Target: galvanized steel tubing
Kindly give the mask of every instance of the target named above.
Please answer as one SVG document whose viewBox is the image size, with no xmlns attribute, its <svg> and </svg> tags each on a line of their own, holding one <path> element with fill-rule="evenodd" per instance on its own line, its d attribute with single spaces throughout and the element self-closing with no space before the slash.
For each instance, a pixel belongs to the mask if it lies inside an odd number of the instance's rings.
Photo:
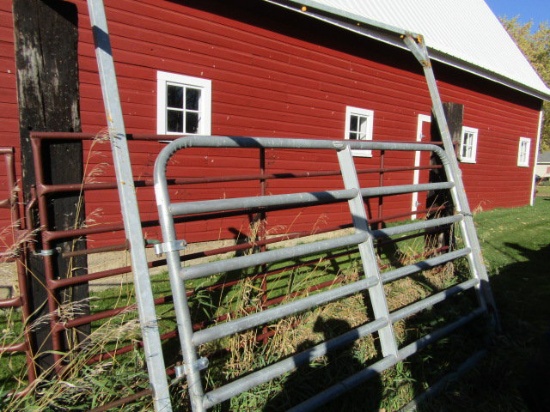
<svg viewBox="0 0 550 412">
<path fill-rule="evenodd" d="M 243 147 L 272 148 L 315 149 L 340 151 L 345 149 L 341 141 L 217 137 L 211 136 L 189 136 L 170 143 L 160 154 L 155 165 L 154 180 L 160 219 L 163 226 L 164 242 L 169 245 L 177 241 L 173 223 L 175 218 L 193 214 L 232 210 L 247 210 L 260 207 L 265 208 L 281 206 L 305 206 L 329 202 L 351 200 L 359 194 L 351 188 L 335 191 L 227 199 L 180 203 L 171 203 L 167 183 L 166 170 L 169 159 L 179 150 L 194 147 L 216 147 L 239 148 Z M 468 256 L 472 252 L 470 248 L 465 248 L 386 272 L 379 277 L 371 277 L 236 319 L 194 332 L 191 327 L 191 318 L 185 301 L 175 301 L 176 309 L 179 305 L 178 324 L 186 330 L 180 336 L 184 360 L 187 365 L 187 373 L 193 375 L 193 382 L 200 382 L 200 374 L 195 346 L 261 325 L 376 286 L 381 282 L 388 282 Z M 243 269 L 347 246 L 364 244 L 370 237 L 383 239 L 393 236 L 457 223 L 463 220 L 462 214 L 370 231 L 364 225 L 357 226 L 355 234 L 274 250 L 181 268 L 176 250 L 170 250 L 172 261 L 170 276 L 180 295 L 185 296 L 184 280 L 195 279 L 223 272 Z M 329 341 L 204 394 L 202 388 L 191 392 L 195 410 L 204 410 L 253 387 L 283 374 L 316 356 L 324 355 L 329 349 L 337 346 Z M 480 309 L 392 354 L 388 354 L 380 361 L 299 406 L 296 410 L 309 410 L 414 353 L 425 345 L 450 332 L 481 313 L 484 309 Z M 477 286 L 480 280 L 474 278 L 403 308 L 360 328 L 353 330 L 338 338 L 344 343 L 380 330 L 398 320 L 416 313 L 461 292 Z M 453 189 L 453 181 L 433 184 L 408 185 L 363 189 L 359 190 L 362 197 L 386 196 L 416 191 Z M 389 150 L 425 150 L 434 152 L 442 158 L 443 165 L 448 164 L 444 151 L 435 145 L 368 142 L 350 142 L 349 146 L 354 149 Z"/>
</svg>

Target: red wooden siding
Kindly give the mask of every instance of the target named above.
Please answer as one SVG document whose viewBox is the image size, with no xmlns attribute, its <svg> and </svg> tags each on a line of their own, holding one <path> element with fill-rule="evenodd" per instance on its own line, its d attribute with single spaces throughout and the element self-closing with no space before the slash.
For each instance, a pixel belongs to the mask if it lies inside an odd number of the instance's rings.
<svg viewBox="0 0 550 412">
<path fill-rule="evenodd" d="M 529 204 L 535 160 L 540 104 L 538 100 L 514 91 L 481 80 L 467 74 L 461 74 L 459 79 L 456 71 L 446 68 L 446 75 L 453 83 L 446 81 L 440 83 L 443 99 L 464 104 L 464 125 L 478 129 L 476 164 L 460 163 L 466 188 L 472 209 L 477 207 L 485 210 L 500 207 L 515 207 Z M 517 167 L 519 141 L 520 137 L 531 138 L 531 145 L 529 167 Z"/>
<path fill-rule="evenodd" d="M 410 53 L 348 33 L 300 15 L 257 1 L 204 2 L 200 1 L 175 2 L 155 0 L 106 0 L 107 14 L 127 131 L 131 133 L 156 133 L 156 74 L 159 70 L 212 80 L 212 134 L 342 139 L 344 132 L 345 110 L 347 105 L 374 110 L 374 139 L 384 141 L 415 141 L 418 114 L 429 114 L 431 104 L 421 69 Z M 465 104 L 465 125 L 479 129 L 477 164 L 463 164 L 464 178 L 472 208 L 480 205 L 485 208 L 528 205 L 532 168 L 516 167 L 519 136 L 532 138 L 530 166 L 534 164 L 539 105 L 538 100 L 437 64 L 436 71 L 443 100 Z M 105 130 L 105 118 L 89 21 L 85 0 L 76 0 L 79 11 L 79 52 L 82 131 L 96 133 Z M 2 93 L 0 100 L 1 131 L 6 140 L 16 144 L 18 134 L 10 5 L 5 2 L 0 4 L 0 54 Z M 235 152 L 214 155 L 209 150 L 197 150 L 185 155 L 185 161 L 173 168 L 182 177 L 259 173 L 257 153 L 248 150 L 240 160 Z M 283 231 L 303 230 L 330 212 L 330 220 L 319 224 L 334 225 L 344 221 L 345 207 L 335 206 L 303 215 L 293 211 L 274 214 L 269 223 Z M 272 151 L 266 161 L 270 171 L 288 171 L 289 163 L 298 171 L 335 168 L 334 156 L 326 154 L 288 155 Z M 258 183 L 194 185 L 179 194 L 183 198 L 216 198 L 259 193 Z M 98 192 L 87 196 L 87 213 L 105 222 L 120 222 L 118 198 Z M 134 170 L 136 177 L 149 177 L 159 144 L 131 143 Z M 230 231 L 219 232 L 216 221 L 206 230 L 203 224 L 188 222 L 186 226 L 186 239 L 192 241 L 232 236 Z M 411 195 L 388 199 L 384 204 L 384 213 L 390 215 L 410 210 Z M 149 190 L 140 188 L 137 195 L 147 201 L 140 206 L 144 219 L 156 219 L 156 208 Z M 109 158 L 111 152 L 107 144 L 94 148 L 90 169 Z M 404 158 L 412 167 L 414 153 L 388 157 L 384 163 L 388 167 L 399 165 Z M 412 171 L 388 176 L 386 184 L 412 182 Z M 358 159 L 357 168 L 373 168 L 379 166 L 379 157 Z M 95 181 L 112 180 L 112 168 L 104 168 L 103 174 L 94 177 Z M 248 223 L 242 220 L 224 220 L 225 225 L 239 229 Z M 319 182 L 306 182 L 293 188 L 298 191 L 321 186 Z M 283 187 L 271 182 L 267 193 L 279 193 Z M 368 205 L 375 211 L 378 203 L 373 199 Z M 377 177 L 362 177 L 377 185 Z M 337 186 L 339 179 L 323 180 Z M 159 235 L 148 230 L 151 237 Z"/>
<path fill-rule="evenodd" d="M 16 75 L 14 55 L 14 41 L 13 22 L 11 10 L 11 2 L 1 2 L 0 5 L 0 146 L 5 147 L 14 147 L 19 145 L 19 124 L 17 104 L 16 83 Z M 3 159 L 0 159 L 0 199 L 6 199 L 8 196 L 5 164 Z M 3 227 L 9 223 L 9 210 L 0 214 L 0 223 Z M 6 238 L 0 241 L 10 242 Z M 17 153 L 16 158 L 20 159 Z M 2 247 L 0 242 L 0 250 Z"/>
</svg>

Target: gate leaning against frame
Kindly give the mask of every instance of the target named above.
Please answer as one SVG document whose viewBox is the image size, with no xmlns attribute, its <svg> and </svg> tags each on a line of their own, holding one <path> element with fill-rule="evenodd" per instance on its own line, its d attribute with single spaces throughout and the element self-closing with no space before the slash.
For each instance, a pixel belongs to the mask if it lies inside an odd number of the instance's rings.
<svg viewBox="0 0 550 412">
<path fill-rule="evenodd" d="M 167 254 L 184 361 L 181 371 L 186 376 L 194 411 L 204 410 L 250 388 L 327 352 L 329 348 L 339 347 L 351 341 L 358 335 L 365 336 L 377 332 L 381 341 L 383 358 L 366 369 L 298 406 L 299 410 L 309 410 L 401 360 L 481 314 L 490 313 L 498 327 L 498 321 L 472 218 L 453 151 L 451 140 L 427 51 L 422 36 L 390 27 L 380 27 L 403 41 L 423 67 L 445 150 L 430 146 L 413 146 L 377 143 L 350 143 L 323 141 L 239 139 L 208 137 L 210 142 L 216 141 L 228 147 L 276 145 L 297 149 L 304 146 L 313 149 L 336 151 L 341 168 L 344 186 L 343 190 L 302 193 L 303 200 L 293 194 L 240 199 L 230 203 L 202 202 L 186 204 L 172 203 L 163 185 L 165 164 L 174 151 L 191 142 L 206 144 L 203 137 L 186 138 L 168 146 L 161 156 L 155 173 L 157 198 L 165 238 L 158 250 Z M 286 204 L 315 204 L 327 197 L 332 201 L 347 201 L 355 232 L 333 241 L 322 241 L 230 259 L 226 261 L 182 269 L 176 259 L 183 244 L 176 238 L 173 223 L 174 217 L 207 209 L 280 206 Z M 355 245 L 359 248 L 365 278 L 355 282 L 238 319 L 193 332 L 185 297 L 184 280 L 198 278 L 229 269 L 237 270 L 295 256 L 304 256 L 317 251 L 326 251 L 338 246 Z M 203 394 L 200 372 L 208 363 L 197 355 L 196 347 L 202 343 L 264 324 L 269 321 L 362 291 L 368 291 L 375 316 L 375 321 L 259 371 Z M 404 227 L 369 230 L 362 198 L 369 195 L 369 190 L 405 190 L 397 188 L 360 189 L 349 147 L 356 149 L 387 150 L 432 150 L 440 157 L 449 180 L 442 189 L 449 190 L 455 204 L 456 215 L 438 220 L 414 223 Z M 126 234 L 130 245 L 136 292 L 148 369 L 157 410 L 171 410 L 157 323 L 145 256 L 141 242 L 141 225 L 132 180 L 132 175 L 111 47 L 102 0 L 87 0 L 96 46 L 96 52 L 117 177 Z M 373 242 L 376 237 L 391 237 L 407 231 L 423 229 L 430 225 L 449 225 L 455 223 L 459 226 L 464 245 L 461 249 L 381 274 L 374 255 Z M 392 313 L 388 311 L 382 284 L 463 257 L 468 262 L 471 278 L 434 295 Z M 392 326 L 397 321 L 471 288 L 478 292 L 479 307 L 466 316 L 402 348 L 398 347 Z M 409 191 L 425 190 L 418 187 L 408 187 Z"/>
<path fill-rule="evenodd" d="M 186 378 L 193 411 L 203 411 L 263 383 L 278 377 L 298 367 L 360 338 L 377 333 L 379 338 L 383 357 L 363 370 L 295 407 L 295 411 L 312 410 L 362 382 L 416 353 L 427 345 L 438 340 L 482 314 L 495 313 L 491 302 L 486 299 L 488 280 L 485 271 L 480 271 L 480 251 L 473 249 L 467 217 L 472 217 L 462 210 L 447 157 L 442 149 L 433 145 L 398 143 L 350 142 L 300 139 L 248 138 L 209 136 L 192 136 L 175 140 L 163 149 L 156 161 L 154 174 L 155 190 L 163 239 L 156 252 L 166 254 L 183 360 L 179 378 Z M 196 147 L 225 148 L 229 150 L 243 148 L 324 150 L 336 152 L 341 172 L 343 188 L 336 190 L 282 194 L 189 202 L 171 202 L 168 181 L 177 177 L 166 175 L 170 160 L 178 151 Z M 244 270 L 288 259 L 295 259 L 345 247 L 356 247 L 359 251 L 363 276 L 358 280 L 270 308 L 195 331 L 187 299 L 185 282 L 227 272 Z M 347 202 L 354 232 L 329 239 L 306 241 L 298 245 L 182 267 L 179 253 L 185 246 L 185 240 L 177 237 L 175 220 L 196 214 L 237 211 L 247 213 L 259 209 L 278 209 L 286 207 L 309 207 L 330 202 Z M 201 372 L 208 367 L 208 360 L 199 356 L 197 348 L 201 345 L 255 328 L 345 297 L 367 291 L 374 314 L 374 320 L 327 341 L 204 393 Z M 447 176 L 452 176 L 447 182 L 370 188 L 360 188 L 351 149 L 395 151 L 431 151 L 440 158 Z M 374 230 L 370 230 L 363 198 L 431 190 L 450 190 L 456 210 L 456 215 Z M 421 230 L 457 224 L 460 229 L 458 237 L 462 239 L 463 246 L 453 251 L 381 273 L 375 249 L 377 239 L 395 237 Z M 383 285 L 463 258 L 467 260 L 470 273 L 469 279 L 393 312 L 388 311 L 387 297 Z M 457 320 L 399 349 L 393 327 L 395 323 L 472 288 L 478 291 L 479 306 Z M 481 293 L 482 284 L 486 292 Z"/>
</svg>

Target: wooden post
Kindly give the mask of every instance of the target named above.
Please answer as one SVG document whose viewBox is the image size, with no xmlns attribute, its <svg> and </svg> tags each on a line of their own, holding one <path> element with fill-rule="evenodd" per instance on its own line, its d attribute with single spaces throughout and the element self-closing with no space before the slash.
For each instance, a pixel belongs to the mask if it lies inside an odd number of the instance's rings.
<svg viewBox="0 0 550 412">
<path fill-rule="evenodd" d="M 77 50 L 78 38 L 77 9 L 74 4 L 55 0 L 13 0 L 14 31 L 21 146 L 22 182 L 25 205 L 30 199 L 31 188 L 36 184 L 29 133 L 35 131 L 81 132 L 80 119 Z M 83 170 L 82 146 L 80 142 L 53 141 L 44 146 L 43 160 L 46 178 L 50 184 L 81 183 Z M 48 230 L 60 230 L 78 227 L 83 222 L 84 208 L 77 193 L 55 195 L 48 199 Z M 46 281 L 43 256 L 29 254 L 28 265 L 30 284 L 29 298 L 35 319 L 48 313 Z M 61 258 L 60 252 L 86 247 L 84 242 L 60 241 L 49 248 L 54 251 L 53 268 L 56 277 L 76 276 L 86 271 L 87 261 L 86 256 L 75 258 L 71 261 Z M 50 326 L 47 322 L 35 329 L 33 346 L 37 353 L 37 364 L 43 371 L 52 365 L 52 356 L 43 353 L 51 349 Z M 84 285 L 57 294 L 56 298 L 62 303 L 70 298 L 74 301 L 88 298 L 88 286 Z M 32 222 L 26 222 L 29 228 L 38 229 L 43 225 L 35 212 Z M 40 232 L 37 239 L 37 250 L 41 249 Z"/>
<path fill-rule="evenodd" d="M 464 106 L 457 103 L 443 103 L 443 107 L 456 155 L 460 143 L 463 121 Z M 454 213 L 451 198 L 446 190 L 429 191 L 427 198 L 427 206 L 431 209 L 435 209 L 441 206 L 447 207 L 441 212 L 427 213 L 427 219 L 438 217 L 449 216 Z M 453 248 L 453 235 L 450 228 L 434 228 L 434 233 L 426 235 L 426 246 L 428 250 L 446 247 L 450 250 Z M 429 177 L 430 183 L 443 182 L 448 180 L 443 169 L 431 169 Z M 438 142 L 442 141 L 436 119 L 432 115 L 431 130 L 432 141 Z M 432 165 L 441 165 L 438 157 L 432 155 L 431 162 Z"/>
<path fill-rule="evenodd" d="M 464 105 L 456 103 L 449 102 L 447 103 L 443 103 L 443 107 L 452 139 L 453 144 L 455 148 L 455 152 L 458 156 L 458 150 L 460 143 L 463 124 Z"/>
</svg>

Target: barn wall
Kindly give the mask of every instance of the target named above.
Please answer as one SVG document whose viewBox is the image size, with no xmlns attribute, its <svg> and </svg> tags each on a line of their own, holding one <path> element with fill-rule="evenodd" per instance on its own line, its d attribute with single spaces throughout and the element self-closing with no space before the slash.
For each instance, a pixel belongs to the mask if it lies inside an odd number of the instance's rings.
<svg viewBox="0 0 550 412">
<path fill-rule="evenodd" d="M 411 54 L 337 29 L 308 18 L 258 1 L 186 2 L 151 0 L 106 0 L 107 14 L 127 131 L 131 133 L 154 133 L 156 129 L 156 74 L 158 70 L 204 78 L 212 80 L 212 134 L 342 139 L 344 131 L 346 105 L 374 110 L 374 139 L 379 140 L 415 141 L 418 114 L 429 114 L 431 103 L 420 67 Z M 449 68 L 436 65 L 435 69 L 443 100 L 465 104 L 465 125 L 479 129 L 477 164 L 461 164 L 471 206 L 485 209 L 526 205 L 529 201 L 531 168 L 516 167 L 518 141 L 520 136 L 533 138 L 530 157 L 533 165 L 539 101 Z M 80 67 L 81 117 L 84 132 L 105 133 L 105 118 L 89 21 L 85 1 L 77 0 L 80 27 L 79 63 Z M 2 92 L 0 101 L 3 141 L 17 143 L 18 133 L 13 55 L 13 33 L 10 5 L 4 2 L 0 4 L 0 53 Z M 258 153 L 249 150 L 240 155 L 197 150 L 181 159 L 186 168 L 176 165 L 173 172 L 188 176 L 258 173 Z M 330 207 L 331 219 L 325 219 L 321 210 L 304 216 L 297 212 L 276 214 L 269 223 L 281 231 L 304 230 L 314 221 L 321 225 L 337 224 L 345 217 L 344 207 Z M 284 153 L 268 153 L 267 165 L 274 171 L 283 170 L 290 162 L 300 171 L 334 167 L 334 159 L 326 155 L 304 152 L 291 159 Z M 87 198 L 87 212 L 91 221 L 120 222 L 118 200 L 114 194 L 96 193 Z M 216 198 L 241 194 L 259 194 L 257 184 L 191 187 L 179 195 L 183 198 L 203 197 Z M 110 146 L 99 142 L 85 154 L 89 179 L 96 181 L 108 180 L 113 176 L 112 168 L 103 164 L 109 159 Z M 159 144 L 131 143 L 135 176 L 149 177 Z M 188 241 L 233 236 L 231 231 L 219 232 L 216 221 L 209 232 L 200 223 L 187 223 Z M 397 214 L 410 207 L 410 197 L 392 199 L 384 203 L 385 214 Z M 138 197 L 148 201 L 141 208 L 144 219 L 154 219 L 156 208 L 149 191 L 139 188 Z M 412 181 L 412 172 L 390 177 L 386 184 Z M 234 220 L 223 224 L 239 231 L 246 231 L 247 221 Z M 379 159 L 360 159 L 358 167 L 377 167 Z M 403 158 L 387 158 L 386 167 L 398 164 Z M 267 193 L 276 193 L 282 189 L 272 184 Z M 306 183 L 295 190 L 308 189 Z M 156 237 L 158 233 L 148 232 L 148 236 Z"/>
<path fill-rule="evenodd" d="M 538 123 L 541 101 L 534 98 L 447 67 L 436 67 L 436 75 L 440 80 L 441 99 L 464 104 L 464 125 L 479 129 L 476 164 L 460 163 L 466 189 L 472 209 L 476 208 L 486 210 L 498 207 L 515 207 L 529 204 L 531 193 L 531 181 L 536 158 L 536 141 L 538 134 Z M 519 137 L 531 138 L 530 167 L 517 167 Z"/>
<path fill-rule="evenodd" d="M 278 8 L 253 2 L 223 3 L 186 2 L 187 8 L 173 2 L 108 2 L 107 14 L 115 56 L 127 131 L 153 133 L 156 128 L 156 70 L 211 79 L 213 84 L 212 134 L 342 139 L 344 131 L 346 105 L 374 110 L 374 134 L 378 140 L 415 141 L 417 114 L 429 114 L 430 102 L 421 69 L 410 53 L 389 48 L 376 42 L 363 39 Z M 82 112 L 84 131 L 94 132 L 103 127 L 104 122 L 90 35 L 86 28 L 81 34 Z M 235 159 L 233 153 L 217 156 L 211 151 L 199 151 L 182 161 L 189 169 L 175 169 L 184 176 L 214 176 L 230 172 L 235 174 L 258 173 L 258 153 L 246 152 L 244 160 Z M 304 212 L 300 211 L 280 212 L 269 216 L 269 225 L 276 233 L 309 230 L 313 221 L 320 227 L 349 223 L 345 205 Z M 298 171 L 319 170 L 321 164 L 328 170 L 336 169 L 335 156 L 304 152 L 291 159 L 285 153 L 267 153 L 268 173 L 287 171 L 290 164 Z M 259 194 L 258 184 L 233 186 L 191 187 L 178 194 L 183 198 L 214 198 Z M 188 223 L 185 228 L 188 240 L 231 236 L 236 231 L 247 232 L 248 220 L 228 221 L 222 223 L 232 231 L 219 233 L 217 221 L 211 225 L 217 230 L 207 233 L 201 223 Z M 146 176 L 154 159 L 153 149 L 144 144 L 134 156 L 135 175 Z M 402 213 L 411 206 L 409 195 L 404 201 L 398 197 L 385 201 L 384 212 L 388 216 Z M 117 204 L 102 199 L 101 212 L 107 221 L 117 220 Z M 411 172 L 388 175 L 386 183 L 413 182 Z M 399 164 L 404 155 L 412 167 L 413 153 L 386 158 L 386 167 Z M 293 190 L 320 190 L 319 182 L 295 183 Z M 371 168 L 379 166 L 378 157 L 359 160 L 359 167 Z M 156 206 L 151 202 L 151 208 L 141 207 L 145 219 L 154 218 Z M 267 193 L 280 193 L 283 189 L 280 185 L 268 184 Z M 341 186 L 339 179 L 321 182 L 335 188 Z M 87 204 L 88 210 L 95 210 L 92 197 Z M 372 201 L 371 209 L 376 213 L 377 203 Z M 320 32 L 327 33 L 320 42 Z M 82 27 L 87 25 L 83 14 Z"/>
<path fill-rule="evenodd" d="M 14 42 L 13 21 L 11 9 L 11 2 L 0 2 L 0 146 L 5 147 L 13 147 L 19 145 L 19 125 L 17 104 L 16 77 L 14 49 Z M 8 196 L 6 184 L 6 173 L 3 159 L 0 158 L 0 198 L 4 199 Z M 4 222 L 8 213 L 1 212 L 0 217 Z"/>
</svg>

